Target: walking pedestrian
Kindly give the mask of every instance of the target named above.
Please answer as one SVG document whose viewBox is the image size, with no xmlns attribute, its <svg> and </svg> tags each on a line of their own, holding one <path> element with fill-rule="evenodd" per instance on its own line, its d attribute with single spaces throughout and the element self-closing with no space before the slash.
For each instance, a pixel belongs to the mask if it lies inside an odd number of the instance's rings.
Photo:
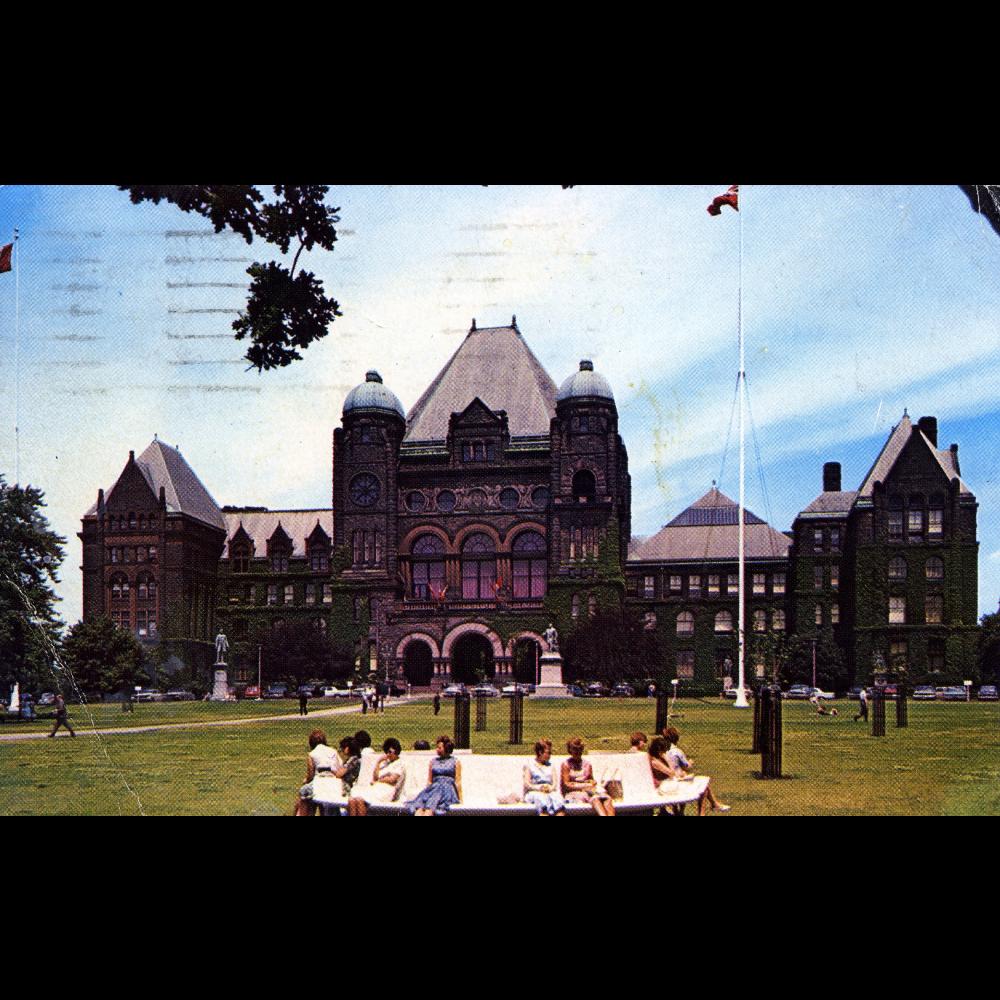
<svg viewBox="0 0 1000 1000">
<path fill-rule="evenodd" d="M 857 721 L 862 718 L 867 724 L 868 720 L 868 698 L 866 689 L 862 687 L 859 692 L 859 712 L 854 716 L 853 721 Z"/>
<path fill-rule="evenodd" d="M 68 718 L 68 714 L 63 696 L 60 692 L 56 697 L 55 703 L 56 719 L 55 725 L 49 735 L 50 738 L 54 737 L 58 729 L 62 724 L 69 730 L 71 737 L 75 737 L 75 732 L 69 723 Z"/>
<path fill-rule="evenodd" d="M 439 714 L 441 705 L 440 695 L 436 692 L 433 699 L 433 713 L 435 716 Z"/>
<path fill-rule="evenodd" d="M 308 695 L 306 691 L 300 689 L 299 694 L 299 712 L 300 716 L 307 716 L 308 712 Z"/>
</svg>

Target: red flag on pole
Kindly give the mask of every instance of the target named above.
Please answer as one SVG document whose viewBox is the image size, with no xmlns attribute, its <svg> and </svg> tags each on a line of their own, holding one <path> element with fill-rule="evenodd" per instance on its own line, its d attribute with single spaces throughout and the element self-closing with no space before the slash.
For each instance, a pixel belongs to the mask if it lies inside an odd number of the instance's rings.
<svg viewBox="0 0 1000 1000">
<path fill-rule="evenodd" d="M 724 194 L 717 196 L 707 208 L 708 213 L 713 216 L 717 216 L 721 214 L 722 206 L 727 205 L 738 211 L 738 185 L 732 185 Z"/>
<path fill-rule="evenodd" d="M 12 271 L 12 255 L 13 243 L 0 247 L 0 273 Z"/>
</svg>

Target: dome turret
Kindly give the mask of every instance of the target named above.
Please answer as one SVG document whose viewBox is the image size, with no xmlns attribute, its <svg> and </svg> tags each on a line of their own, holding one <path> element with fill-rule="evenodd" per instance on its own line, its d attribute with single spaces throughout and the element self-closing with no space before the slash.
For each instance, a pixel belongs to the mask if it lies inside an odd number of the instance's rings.
<svg viewBox="0 0 1000 1000">
<path fill-rule="evenodd" d="M 592 361 L 588 359 L 580 360 L 579 370 L 563 382 L 557 393 L 557 403 L 568 399 L 587 398 L 601 398 L 614 401 L 613 393 L 607 380 L 601 375 L 594 371 Z"/>
<path fill-rule="evenodd" d="M 392 413 L 405 420 L 405 412 L 398 398 L 383 383 L 380 375 L 377 371 L 371 370 L 366 373 L 366 380 L 349 392 L 343 406 L 343 415 L 361 411 L 380 411 Z"/>
</svg>

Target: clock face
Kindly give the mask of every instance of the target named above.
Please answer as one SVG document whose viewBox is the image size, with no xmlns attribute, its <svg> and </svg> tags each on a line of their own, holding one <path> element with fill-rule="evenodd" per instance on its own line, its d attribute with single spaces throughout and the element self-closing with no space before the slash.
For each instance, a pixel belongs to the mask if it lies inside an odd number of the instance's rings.
<svg viewBox="0 0 1000 1000">
<path fill-rule="evenodd" d="M 361 473 L 354 477 L 350 484 L 350 496 L 353 503 L 360 507 L 368 507 L 376 503 L 380 494 L 380 488 L 378 479 L 370 473 Z"/>
</svg>

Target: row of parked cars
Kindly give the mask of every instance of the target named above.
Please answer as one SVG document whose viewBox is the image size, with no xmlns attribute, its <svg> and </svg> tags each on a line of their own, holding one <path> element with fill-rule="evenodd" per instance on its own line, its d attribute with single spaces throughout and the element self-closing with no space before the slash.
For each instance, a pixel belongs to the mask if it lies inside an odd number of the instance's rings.
<svg viewBox="0 0 1000 1000">
<path fill-rule="evenodd" d="M 516 694 L 530 695 L 536 691 L 535 684 L 514 683 L 498 688 L 491 684 L 482 684 L 470 687 L 460 683 L 450 685 L 444 688 L 441 693 L 445 698 L 452 698 L 465 694 L 475 697 L 481 695 L 488 697 L 512 697 Z"/>
</svg>

